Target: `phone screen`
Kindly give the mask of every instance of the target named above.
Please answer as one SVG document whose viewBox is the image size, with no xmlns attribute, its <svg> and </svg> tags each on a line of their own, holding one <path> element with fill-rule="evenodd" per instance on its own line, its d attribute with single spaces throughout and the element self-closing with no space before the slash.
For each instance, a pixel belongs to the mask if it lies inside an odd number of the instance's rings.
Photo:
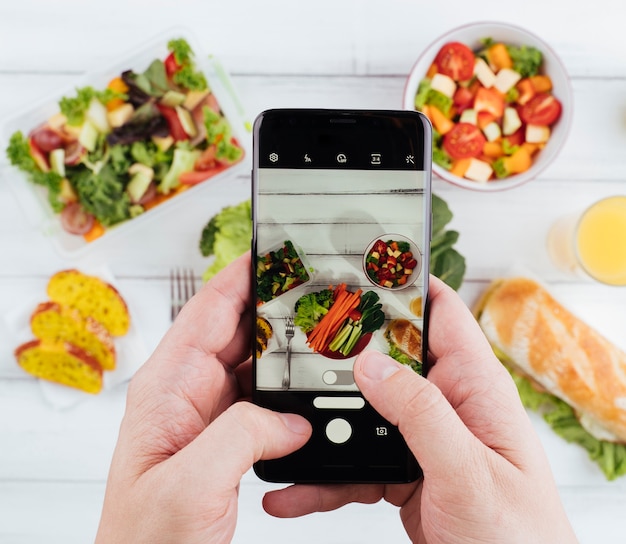
<svg viewBox="0 0 626 544">
<path fill-rule="evenodd" d="M 379 350 L 422 373 L 427 348 L 426 323 L 430 229 L 430 135 L 428 123 L 416 112 L 306 110 L 271 110 L 260 115 L 255 124 L 253 187 L 253 292 L 256 300 L 254 362 L 254 399 L 265 407 L 304 414 L 313 424 L 314 436 L 299 454 L 269 463 L 272 481 L 405 481 L 417 475 L 411 457 L 397 430 L 375 413 L 360 394 L 351 372 L 356 358 L 363 350 Z M 267 475 L 268 463 L 262 463 L 262 477 Z"/>
</svg>

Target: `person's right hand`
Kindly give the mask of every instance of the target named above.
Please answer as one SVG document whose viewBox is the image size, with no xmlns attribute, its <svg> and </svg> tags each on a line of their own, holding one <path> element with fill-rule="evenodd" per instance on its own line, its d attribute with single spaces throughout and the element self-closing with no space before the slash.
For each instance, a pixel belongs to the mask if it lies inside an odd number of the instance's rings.
<svg viewBox="0 0 626 544">
<path fill-rule="evenodd" d="M 429 349 L 436 362 L 426 379 L 381 353 L 365 352 L 358 357 L 354 369 L 356 381 L 363 394 L 378 412 L 399 428 L 423 469 L 424 479 L 412 484 L 394 485 L 353 485 L 331 486 L 297 485 L 268 493 L 263 500 L 266 512 L 279 517 L 294 517 L 317 511 L 332 510 L 351 502 L 373 503 L 383 498 L 400 508 L 401 519 L 412 542 L 429 543 L 564 543 L 577 542 L 563 508 L 545 454 L 521 403 L 512 379 L 496 358 L 472 315 L 456 293 L 434 277 L 430 283 L 431 314 L 429 328 Z"/>
</svg>

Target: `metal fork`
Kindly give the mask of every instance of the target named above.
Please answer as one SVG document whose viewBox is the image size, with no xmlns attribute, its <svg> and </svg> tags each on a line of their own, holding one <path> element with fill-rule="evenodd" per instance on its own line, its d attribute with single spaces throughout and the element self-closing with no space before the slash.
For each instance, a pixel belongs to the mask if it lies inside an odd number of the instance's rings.
<svg viewBox="0 0 626 544">
<path fill-rule="evenodd" d="M 193 270 L 189 268 L 175 268 L 170 270 L 170 288 L 171 310 L 171 321 L 173 322 L 184 305 L 196 292 L 195 281 Z"/>
<path fill-rule="evenodd" d="M 285 333 L 287 340 L 286 352 L 285 357 L 285 365 L 283 377 L 282 382 L 282 389 L 288 389 L 290 385 L 290 375 L 291 353 L 291 341 L 294 335 L 295 331 L 294 321 L 292 317 L 290 316 L 285 318 Z"/>
</svg>

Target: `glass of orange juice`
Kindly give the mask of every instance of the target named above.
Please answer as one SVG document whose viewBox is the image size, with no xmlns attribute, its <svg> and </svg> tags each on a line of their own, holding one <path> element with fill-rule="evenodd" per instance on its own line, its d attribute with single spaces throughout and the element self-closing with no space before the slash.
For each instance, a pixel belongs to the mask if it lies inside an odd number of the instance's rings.
<svg viewBox="0 0 626 544">
<path fill-rule="evenodd" d="M 611 196 L 594 203 L 582 212 L 563 217 L 554 224 L 548 235 L 548 250 L 555 264 L 564 271 L 585 275 L 600 282 L 611 285 L 626 285 L 626 196 Z"/>
</svg>

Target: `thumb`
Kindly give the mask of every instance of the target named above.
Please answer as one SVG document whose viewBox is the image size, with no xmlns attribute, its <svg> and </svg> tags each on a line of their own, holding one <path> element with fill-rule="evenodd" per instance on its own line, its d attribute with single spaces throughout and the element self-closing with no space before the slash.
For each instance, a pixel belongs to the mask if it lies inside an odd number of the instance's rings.
<svg viewBox="0 0 626 544">
<path fill-rule="evenodd" d="M 467 456 L 477 453 L 482 443 L 470 432 L 438 388 L 431 382 L 384 354 L 374 351 L 365 351 L 358 357 L 354 367 L 354 373 L 357 384 L 365 397 L 376 410 L 391 423 L 398 427 L 425 474 L 448 474 L 455 469 L 467 464 Z"/>
<path fill-rule="evenodd" d="M 227 491 L 239 485 L 240 479 L 252 466 L 258 460 L 279 458 L 295 451 L 304 445 L 310 437 L 312 429 L 310 423 L 304 418 L 298 415 L 277 413 L 254 405 L 248 402 L 241 401 L 232 405 L 217 418 L 195 439 L 180 452 L 181 462 L 190 470 L 194 472 L 197 483 L 215 491 Z"/>
</svg>

